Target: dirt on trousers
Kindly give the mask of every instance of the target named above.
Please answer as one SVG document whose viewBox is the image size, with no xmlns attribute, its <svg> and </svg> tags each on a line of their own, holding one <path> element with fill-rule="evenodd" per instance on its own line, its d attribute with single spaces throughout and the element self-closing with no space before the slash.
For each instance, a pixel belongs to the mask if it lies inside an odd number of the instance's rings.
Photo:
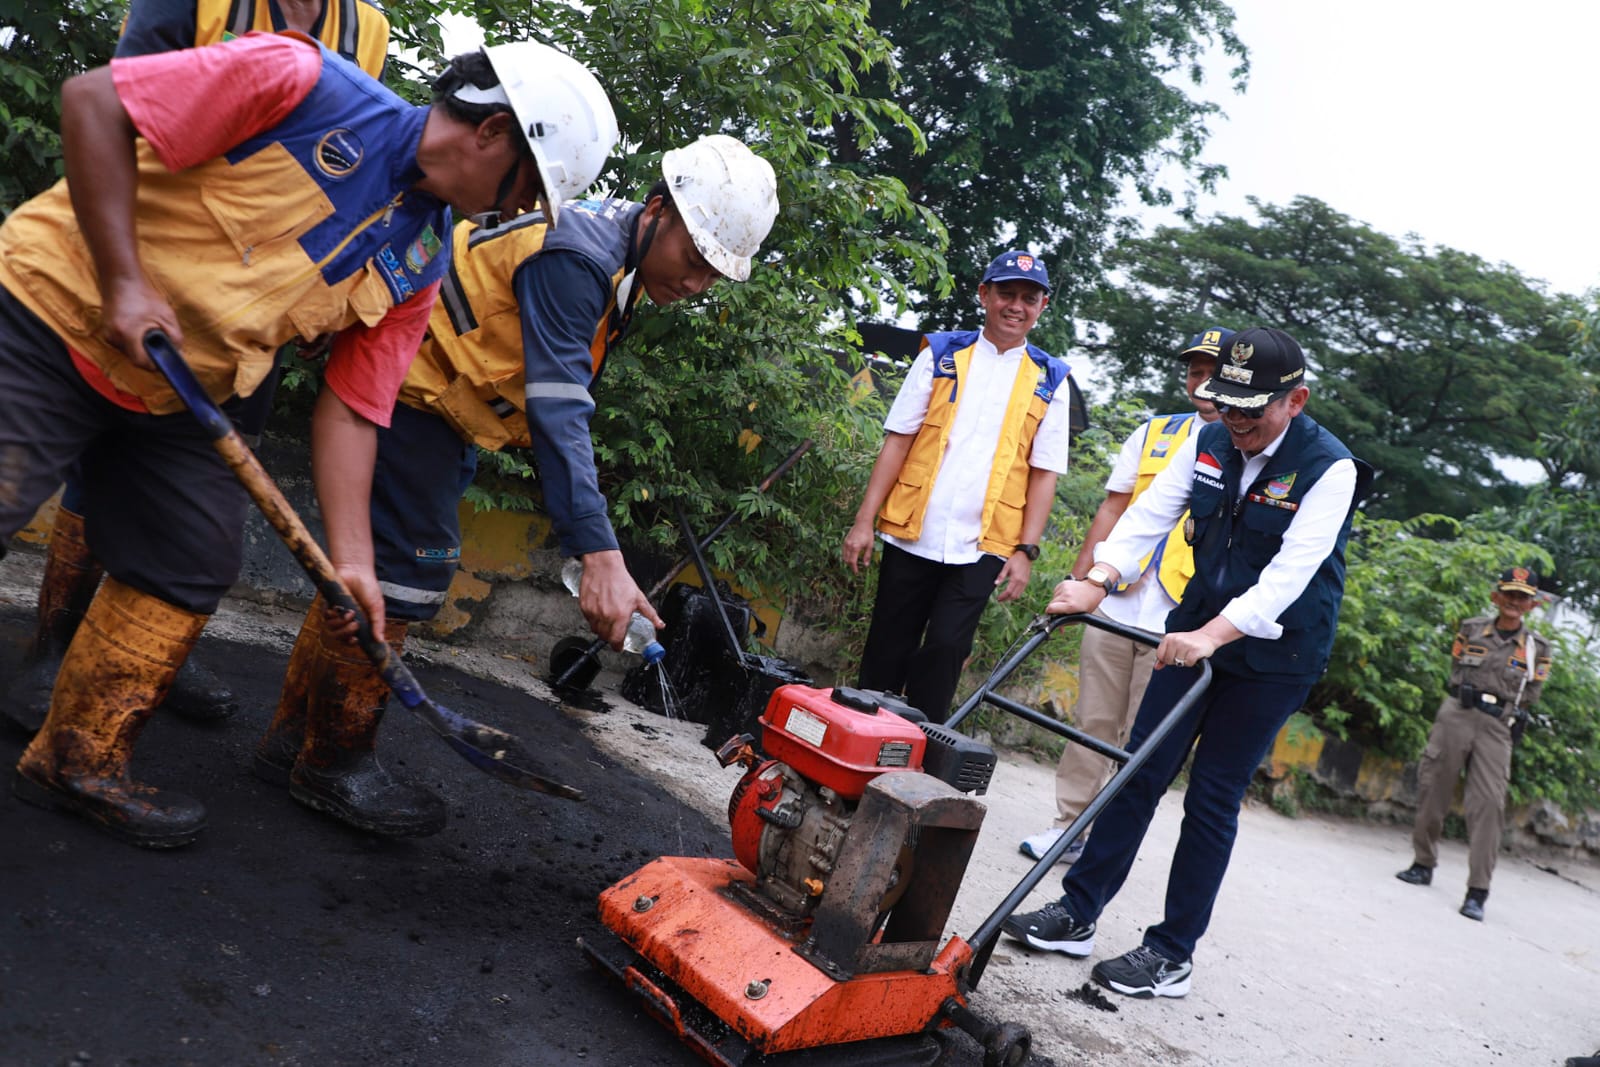
<svg viewBox="0 0 1600 1067">
<path fill-rule="evenodd" d="M 303 807 L 248 772 L 249 755 L 276 702 L 292 631 L 277 636 L 275 648 L 203 638 L 201 652 L 242 698 L 242 710 L 227 724 L 200 727 L 158 712 L 139 741 L 134 763 L 138 778 L 202 798 L 209 810 L 208 828 L 193 847 L 165 853 L 129 847 L 72 818 L 23 804 L 10 793 L 12 769 L 26 742 L 15 732 L 0 736 L 0 1061 L 6 1067 L 137 1065 L 418 1065 L 684 1065 L 700 1063 L 611 978 L 593 969 L 576 946 L 577 937 L 606 936 L 595 915 L 596 894 L 657 855 L 732 855 L 726 825 L 711 820 L 596 747 L 586 733 L 611 715 L 603 701 L 577 712 L 407 654 L 419 679 L 436 702 L 516 733 L 555 776 L 586 792 L 581 803 L 515 790 L 479 774 L 394 704 L 378 740 L 389 768 L 446 796 L 453 818 L 437 837 L 393 842 L 349 829 Z M 15 604 L 0 614 L 0 678 L 10 678 L 32 624 Z M 952 1065 L 980 1062 L 976 1046 L 958 1041 L 946 1059 Z M 655 726 L 617 723 L 648 747 Z M 707 774 L 723 773 L 705 751 Z"/>
</svg>

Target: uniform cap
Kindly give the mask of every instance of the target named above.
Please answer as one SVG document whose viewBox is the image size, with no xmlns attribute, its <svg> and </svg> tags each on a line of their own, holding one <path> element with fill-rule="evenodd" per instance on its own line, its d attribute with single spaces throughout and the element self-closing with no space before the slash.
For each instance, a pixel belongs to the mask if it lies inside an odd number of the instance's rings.
<svg viewBox="0 0 1600 1067">
<path fill-rule="evenodd" d="M 1205 355 L 1219 359 L 1221 351 L 1235 335 L 1235 331 L 1219 326 L 1209 326 L 1192 337 L 1186 347 L 1179 353 L 1179 357 L 1186 360 L 1193 355 Z"/>
<path fill-rule="evenodd" d="M 1517 592 L 1536 596 L 1538 592 L 1539 575 L 1530 568 L 1517 566 L 1505 569 L 1501 574 L 1496 589 L 1500 592 Z"/>
<path fill-rule="evenodd" d="M 1264 407 L 1274 399 L 1303 384 L 1306 370 L 1303 352 L 1297 342 L 1287 333 L 1279 329 L 1256 327 L 1237 332 L 1223 348 L 1213 375 L 1194 391 L 1197 397 L 1244 410 L 1254 410 Z"/>
<path fill-rule="evenodd" d="M 981 280 L 985 284 L 1010 280 L 1025 280 L 1039 285 L 1048 295 L 1051 291 L 1047 270 L 1043 261 L 1023 250 L 1012 249 L 1002 253 L 990 263 Z"/>
</svg>

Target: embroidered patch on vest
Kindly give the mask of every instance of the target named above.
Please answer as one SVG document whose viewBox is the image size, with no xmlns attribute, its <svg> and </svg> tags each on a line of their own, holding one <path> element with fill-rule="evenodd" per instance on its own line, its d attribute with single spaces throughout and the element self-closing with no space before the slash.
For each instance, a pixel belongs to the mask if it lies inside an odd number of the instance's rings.
<svg viewBox="0 0 1600 1067">
<path fill-rule="evenodd" d="M 319 170 L 330 178 L 337 180 L 346 178 L 358 168 L 364 157 L 364 146 L 359 136 L 349 128 L 338 128 L 328 132 L 319 140 L 314 153 L 314 160 Z"/>
<path fill-rule="evenodd" d="M 1214 489 L 1224 489 L 1225 485 L 1222 479 L 1222 471 L 1220 463 L 1211 453 L 1200 453 L 1196 458 L 1194 470 L 1194 479 Z"/>
<path fill-rule="evenodd" d="M 375 258 L 384 271 L 396 298 L 396 303 L 400 303 L 410 298 L 415 293 L 415 289 L 407 275 L 403 266 L 390 245 L 385 244 L 379 251 Z"/>
<path fill-rule="evenodd" d="M 421 274 L 426 266 L 441 248 L 441 242 L 430 224 L 425 226 L 422 232 L 408 248 L 406 256 L 406 264 L 413 273 Z"/>
<path fill-rule="evenodd" d="M 1275 499 L 1281 499 L 1287 496 L 1294 484 L 1298 472 L 1295 472 L 1269 482 L 1265 489 L 1266 495 Z"/>
</svg>

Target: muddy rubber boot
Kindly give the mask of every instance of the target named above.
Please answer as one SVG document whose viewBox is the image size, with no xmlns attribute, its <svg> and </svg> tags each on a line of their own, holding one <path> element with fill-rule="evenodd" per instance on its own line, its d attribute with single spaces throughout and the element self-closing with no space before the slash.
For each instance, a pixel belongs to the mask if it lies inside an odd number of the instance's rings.
<svg viewBox="0 0 1600 1067">
<path fill-rule="evenodd" d="M 64 656 L 104 574 L 86 544 L 83 516 L 59 507 L 52 530 L 38 600 L 36 632 L 19 676 L 13 681 L 2 707 L 6 717 L 29 736 L 38 732 L 49 712 L 53 687 Z"/>
<path fill-rule="evenodd" d="M 290 776 L 292 798 L 364 831 L 388 837 L 419 837 L 438 833 L 447 823 L 447 809 L 441 798 L 424 788 L 397 780 L 381 766 L 373 749 L 390 690 L 362 651 L 330 635 L 318 617 L 319 669 L 309 681 L 306 699 L 305 740 Z M 407 623 L 388 623 L 384 637 L 397 655 L 403 645 Z"/>
<path fill-rule="evenodd" d="M 162 707 L 187 720 L 200 723 L 217 723 L 229 719 L 239 707 L 238 701 L 232 690 L 210 669 L 191 657 L 180 669 Z"/>
<path fill-rule="evenodd" d="M 277 710 L 266 731 L 257 743 L 252 760 L 252 771 L 259 778 L 272 784 L 288 787 L 290 775 L 304 742 L 308 695 L 313 680 L 325 671 L 321 649 L 321 620 L 325 602 L 319 593 L 313 601 L 299 631 L 288 664 Z"/>
<path fill-rule="evenodd" d="M 207 616 L 185 611 L 110 578 L 92 602 L 63 661 L 48 718 L 20 760 L 13 790 L 19 798 L 42 807 L 74 812 L 114 836 L 142 847 L 171 848 L 190 844 L 205 826 L 205 811 L 199 800 L 132 781 L 128 770 L 133 748 L 142 728 L 165 693 L 206 622 Z"/>
</svg>

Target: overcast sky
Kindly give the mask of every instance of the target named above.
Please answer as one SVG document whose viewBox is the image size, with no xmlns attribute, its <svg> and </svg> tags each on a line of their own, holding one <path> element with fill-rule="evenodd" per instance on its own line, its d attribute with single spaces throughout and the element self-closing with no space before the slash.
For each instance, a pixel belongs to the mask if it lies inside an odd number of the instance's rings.
<svg viewBox="0 0 1600 1067">
<path fill-rule="evenodd" d="M 1394 237 L 1415 233 L 1430 245 L 1449 245 L 1547 281 L 1554 289 L 1578 294 L 1600 283 L 1600 177 L 1594 164 L 1600 154 L 1592 117 L 1600 104 L 1600 3 L 1595 0 L 1345 0 L 1312 4 L 1302 0 L 1232 0 L 1237 32 L 1252 54 L 1247 93 L 1230 93 L 1221 58 L 1202 95 L 1221 103 L 1228 117 L 1214 119 L 1206 159 L 1225 164 L 1230 172 L 1215 196 L 1201 197 L 1201 212 L 1248 213 L 1247 195 L 1278 204 L 1305 193 Z"/>
</svg>

